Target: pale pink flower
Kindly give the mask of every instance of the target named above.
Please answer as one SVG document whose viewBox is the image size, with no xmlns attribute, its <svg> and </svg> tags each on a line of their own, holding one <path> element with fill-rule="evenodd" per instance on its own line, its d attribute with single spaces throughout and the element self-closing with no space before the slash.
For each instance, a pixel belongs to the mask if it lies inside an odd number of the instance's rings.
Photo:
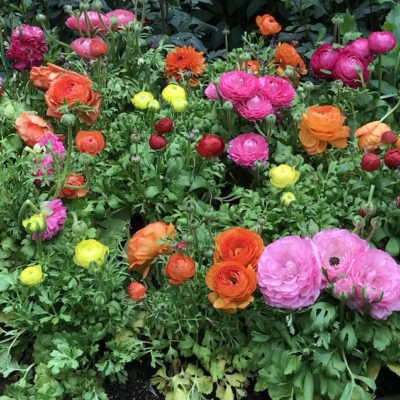
<svg viewBox="0 0 400 400">
<path fill-rule="evenodd" d="M 209 84 L 205 90 L 205 92 L 204 92 L 207 98 L 207 99 L 212 100 L 218 100 L 218 95 L 216 86 L 212 83 L 209 83 Z"/>
<path fill-rule="evenodd" d="M 336 279 L 333 285 L 335 295 L 339 298 L 350 299 L 354 294 L 355 289 L 352 280 L 347 277 L 341 277 L 337 279 Z"/>
<path fill-rule="evenodd" d="M 63 226 L 66 218 L 66 209 L 63 205 L 61 199 L 55 199 L 41 204 L 41 211 L 45 218 L 46 224 L 46 230 L 40 233 L 40 239 L 43 241 L 52 239 L 58 232 Z M 36 240 L 36 234 L 31 235 L 33 240 Z"/>
<path fill-rule="evenodd" d="M 106 30 L 101 21 L 97 12 L 95 11 L 87 11 L 88 19 L 89 30 L 92 31 L 96 28 L 97 32 L 105 34 L 107 33 L 107 28 Z M 77 18 L 74 16 L 70 16 L 65 23 L 67 27 L 73 30 L 79 31 Z M 86 14 L 82 13 L 79 18 L 79 24 L 81 31 L 86 33 L 86 28 L 85 15 Z M 101 18 L 103 22 L 107 27 L 111 29 L 111 24 L 108 17 L 106 15 L 100 14 Z"/>
<path fill-rule="evenodd" d="M 271 103 L 275 107 L 290 107 L 291 104 L 295 96 L 295 91 L 292 85 L 285 79 L 278 77 L 270 76 L 266 76 L 259 79 L 260 91 Z"/>
<path fill-rule="evenodd" d="M 252 122 L 265 118 L 268 114 L 273 114 L 274 112 L 272 105 L 266 96 L 260 93 L 258 93 L 251 98 L 234 103 L 234 107 L 238 114 Z"/>
<path fill-rule="evenodd" d="M 106 16 L 109 19 L 113 16 L 117 18 L 118 22 L 118 25 L 113 29 L 115 30 L 119 30 L 122 26 L 126 26 L 132 21 L 135 19 L 135 14 L 130 11 L 122 9 L 116 9 L 112 11 L 107 13 Z"/>
<path fill-rule="evenodd" d="M 242 134 L 233 139 L 229 142 L 228 157 L 234 161 L 235 163 L 244 167 L 253 167 L 256 161 L 261 161 L 264 166 L 268 160 L 269 152 L 268 145 L 266 140 L 261 134 L 251 133 Z"/>
<path fill-rule="evenodd" d="M 321 268 L 318 255 L 311 240 L 307 239 L 303 239 L 297 236 L 288 236 L 279 239 L 266 247 L 261 256 L 258 263 L 257 275 L 258 285 L 264 297 L 265 302 L 272 307 L 284 308 L 293 310 L 308 306 L 314 303 L 317 299 L 320 293 L 320 289 L 322 278 Z"/>
<path fill-rule="evenodd" d="M 218 87 L 218 90 L 222 98 L 226 101 L 230 101 L 233 103 L 237 101 L 243 101 L 251 98 L 256 95 L 259 88 L 258 78 L 251 74 L 242 71 L 238 71 L 234 71 L 226 72 L 220 76 Z"/>
</svg>

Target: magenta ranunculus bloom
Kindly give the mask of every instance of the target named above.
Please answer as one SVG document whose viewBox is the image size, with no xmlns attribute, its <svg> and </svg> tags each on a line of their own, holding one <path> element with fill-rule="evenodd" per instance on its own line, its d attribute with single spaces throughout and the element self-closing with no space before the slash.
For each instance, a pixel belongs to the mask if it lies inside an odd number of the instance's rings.
<svg viewBox="0 0 400 400">
<path fill-rule="evenodd" d="M 259 78 L 260 92 L 265 95 L 274 107 L 290 107 L 291 104 L 295 96 L 295 91 L 292 85 L 285 79 L 279 77 L 269 76 L 264 76 L 266 77 Z"/>
<path fill-rule="evenodd" d="M 332 75 L 321 71 L 323 69 L 328 71 L 332 71 L 337 60 L 342 50 L 343 49 L 333 49 L 330 43 L 325 43 L 319 46 L 312 54 L 310 62 L 313 73 L 317 78 L 324 79 L 328 79 L 332 78 Z"/>
<path fill-rule="evenodd" d="M 348 272 L 348 276 L 352 281 L 355 287 L 355 296 L 352 300 L 348 301 L 348 306 L 352 309 L 356 309 L 363 315 L 369 309 L 372 317 L 376 319 L 385 319 L 395 311 L 400 311 L 400 267 L 392 257 L 387 253 L 381 250 L 371 249 L 361 255 L 355 262 Z"/>
<path fill-rule="evenodd" d="M 369 49 L 373 52 L 379 54 L 383 54 L 387 53 L 393 49 L 396 45 L 396 39 L 392 32 L 386 31 L 381 31 L 379 32 L 371 32 L 368 38 Z"/>
<path fill-rule="evenodd" d="M 339 275 L 345 275 L 356 259 L 358 257 L 369 249 L 369 246 L 367 242 L 361 239 L 355 234 L 343 229 L 338 229 L 334 229 L 324 230 L 314 236 L 312 240 L 316 247 L 321 259 L 321 267 L 326 270 L 330 281 L 334 280 Z M 323 287 L 326 287 L 326 278 L 323 276 Z"/>
<path fill-rule="evenodd" d="M 218 95 L 216 86 L 212 83 L 209 83 L 209 84 L 205 90 L 204 92 L 207 99 L 212 100 L 218 100 Z"/>
<path fill-rule="evenodd" d="M 349 51 L 356 56 L 361 59 L 365 59 L 368 63 L 375 59 L 376 57 L 370 49 L 368 39 L 364 38 L 359 38 L 345 46 L 344 49 Z"/>
<path fill-rule="evenodd" d="M 29 70 L 33 67 L 42 65 L 43 59 L 43 55 L 47 50 L 46 42 L 43 38 L 44 34 L 43 30 L 39 27 L 22 24 L 22 26 L 14 29 L 10 39 L 9 47 L 6 53 L 7 58 L 14 61 L 13 66 L 15 70 L 20 71 Z"/>
<path fill-rule="evenodd" d="M 94 38 L 79 38 L 71 42 L 71 47 L 80 58 L 87 60 L 96 60 L 100 55 L 104 55 L 107 50 L 107 45 L 98 35 Z"/>
<path fill-rule="evenodd" d="M 260 93 L 255 95 L 251 98 L 234 103 L 234 107 L 238 114 L 244 118 L 253 122 L 265 118 L 267 115 L 275 113 L 269 99 Z"/>
<path fill-rule="evenodd" d="M 65 154 L 65 149 L 62 142 L 54 135 L 50 133 L 43 136 L 39 142 L 39 146 L 45 148 L 44 153 L 47 156 L 41 159 L 41 167 L 35 172 L 34 176 L 40 176 L 44 174 L 44 170 L 48 175 L 52 175 L 52 171 L 53 157 L 54 156 L 58 157 L 58 161 L 61 161 Z"/>
<path fill-rule="evenodd" d="M 340 53 L 340 54 L 334 66 L 333 71 L 333 78 L 340 80 L 345 84 L 353 88 L 362 86 L 362 84 L 358 70 L 361 70 L 361 74 L 364 82 L 367 82 L 369 78 L 368 61 L 359 58 L 349 51 L 344 51 Z"/>
<path fill-rule="evenodd" d="M 88 11 L 89 29 L 92 31 L 95 27 L 99 33 L 107 34 L 107 31 L 100 20 L 100 19 L 96 11 Z M 77 18 L 74 16 L 70 16 L 65 23 L 67 27 L 73 30 L 79 31 Z M 86 33 L 86 27 L 85 16 L 83 12 L 79 18 L 79 24 L 81 31 Z M 111 29 L 111 23 L 106 15 L 100 14 L 102 20 L 107 27 Z"/>
<path fill-rule="evenodd" d="M 54 200 L 48 201 L 41 204 L 41 210 L 45 218 L 46 224 L 46 230 L 40 233 L 40 239 L 43 241 L 52 239 L 58 232 L 63 226 L 66 218 L 66 209 L 59 198 Z M 36 240 L 36 234 L 31 235 L 33 240 Z"/>
<path fill-rule="evenodd" d="M 243 101 L 251 98 L 256 95 L 259 88 L 259 82 L 257 77 L 251 74 L 242 71 L 238 71 L 234 71 L 226 72 L 220 76 L 218 87 L 218 90 L 222 98 L 226 101 L 230 101 L 234 103 L 238 101 Z"/>
<path fill-rule="evenodd" d="M 258 264 L 257 275 L 258 285 L 264 297 L 265 302 L 272 307 L 284 308 L 294 310 L 302 308 L 313 304 L 319 297 L 322 278 L 321 268 L 319 258 L 314 245 L 310 239 L 303 239 L 297 236 L 287 236 L 277 240 L 265 248 L 259 260 Z"/>
<path fill-rule="evenodd" d="M 253 167 L 256 161 L 261 161 L 265 165 L 268 159 L 269 153 L 268 145 L 266 139 L 262 135 L 250 132 L 252 133 L 248 133 L 242 134 L 233 139 L 229 142 L 228 153 L 228 157 L 234 161 L 237 164 L 244 167 Z"/>
<path fill-rule="evenodd" d="M 135 14 L 132 12 L 127 10 L 121 9 L 116 9 L 112 11 L 107 13 L 106 16 L 108 19 L 113 16 L 117 18 L 118 22 L 118 24 L 114 29 L 114 30 L 118 30 L 119 29 L 123 26 L 127 26 L 129 23 L 135 19 Z"/>
<path fill-rule="evenodd" d="M 333 285 L 335 295 L 339 298 L 351 299 L 353 296 L 355 292 L 355 288 L 353 283 L 352 280 L 347 277 L 341 277 L 336 280 L 335 281 Z"/>
</svg>

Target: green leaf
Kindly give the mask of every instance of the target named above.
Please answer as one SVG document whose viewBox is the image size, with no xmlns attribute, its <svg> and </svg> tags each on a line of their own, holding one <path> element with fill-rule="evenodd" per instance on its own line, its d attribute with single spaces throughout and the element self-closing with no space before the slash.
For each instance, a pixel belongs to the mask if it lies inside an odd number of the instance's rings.
<svg viewBox="0 0 400 400">
<path fill-rule="evenodd" d="M 378 351 L 382 351 L 390 344 L 391 340 L 391 332 L 389 328 L 388 327 L 379 325 L 374 328 L 374 335 L 373 342 L 374 348 L 378 350 Z"/>
<path fill-rule="evenodd" d="M 210 376 L 202 376 L 197 378 L 197 381 L 199 392 L 207 395 L 212 393 L 213 389 L 213 382 Z"/>
<path fill-rule="evenodd" d="M 235 400 L 233 392 L 231 387 L 228 385 L 226 389 L 223 398 L 222 396 L 222 400 Z"/>
<path fill-rule="evenodd" d="M 400 364 L 396 363 L 388 363 L 386 364 L 387 368 L 388 368 L 394 373 L 400 377 Z"/>
<path fill-rule="evenodd" d="M 156 195 L 160 193 L 160 189 L 156 186 L 151 186 L 145 189 L 144 196 L 148 199 L 153 199 Z"/>
<path fill-rule="evenodd" d="M 351 382 L 348 382 L 340 398 L 340 400 L 350 400 L 353 390 L 353 386 Z"/>
<path fill-rule="evenodd" d="M 397 257 L 400 253 L 400 244 L 399 239 L 395 237 L 391 237 L 386 245 L 385 250 L 388 253 L 393 257 Z"/>
<path fill-rule="evenodd" d="M 293 373 L 298 371 L 301 366 L 301 358 L 294 355 L 290 355 L 288 358 L 286 366 L 283 372 L 285 375 L 289 375 Z"/>
<path fill-rule="evenodd" d="M 323 302 L 319 302 L 312 306 L 311 314 L 310 315 L 312 322 L 312 329 L 321 332 L 327 328 L 335 320 L 336 314 L 336 310 L 334 306 L 328 303 Z"/>
<path fill-rule="evenodd" d="M 350 323 L 346 323 L 344 327 L 340 332 L 340 339 L 345 345 L 345 347 L 347 351 L 351 351 L 356 347 L 357 343 L 357 338 L 355 334 L 354 330 L 351 324 Z"/>
<path fill-rule="evenodd" d="M 341 14 L 341 15 L 343 18 L 343 23 L 340 28 L 341 34 L 341 35 L 345 35 L 348 32 L 353 32 L 355 29 L 356 24 L 354 16 L 350 14 L 349 10 L 347 10 L 345 14 Z"/>
<path fill-rule="evenodd" d="M 306 374 L 304 382 L 304 400 L 313 400 L 314 398 L 314 383 L 313 376 L 309 370 Z"/>
</svg>

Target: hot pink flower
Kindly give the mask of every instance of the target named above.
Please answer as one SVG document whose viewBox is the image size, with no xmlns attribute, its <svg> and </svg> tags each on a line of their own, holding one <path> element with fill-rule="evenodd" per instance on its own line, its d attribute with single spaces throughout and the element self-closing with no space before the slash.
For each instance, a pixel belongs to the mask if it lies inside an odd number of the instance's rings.
<svg viewBox="0 0 400 400">
<path fill-rule="evenodd" d="M 371 50 L 370 51 L 368 39 L 364 38 L 359 38 L 345 46 L 344 49 L 349 51 L 353 54 L 360 59 L 365 59 L 368 63 L 375 59 L 375 57 Z"/>
<path fill-rule="evenodd" d="M 63 226 L 66 218 L 66 209 L 59 198 L 54 200 L 42 203 L 41 208 L 43 216 L 44 215 L 46 223 L 46 230 L 40 233 L 40 238 L 42 241 L 52 239 L 58 232 Z M 36 234 L 31 235 L 33 240 L 36 240 Z"/>
<path fill-rule="evenodd" d="M 243 101 L 251 98 L 256 95 L 259 88 L 259 83 L 257 77 L 251 74 L 242 71 L 238 71 L 234 71 L 226 72 L 220 76 L 218 87 L 218 90 L 221 96 L 224 100 L 233 102 L 239 101 Z"/>
<path fill-rule="evenodd" d="M 65 149 L 62 142 L 54 135 L 50 133 L 43 136 L 39 142 L 39 145 L 44 148 L 46 148 L 44 152 L 45 156 L 41 161 L 41 167 L 35 172 L 34 176 L 40 176 L 44 174 L 44 170 L 48 175 L 52 175 L 52 171 L 51 167 L 53 162 L 53 155 L 57 155 L 59 158 L 63 158 L 65 154 Z"/>
<path fill-rule="evenodd" d="M 313 244 L 310 239 L 303 239 L 297 236 L 288 236 L 279 239 L 266 247 L 261 256 L 258 263 L 257 275 L 258 285 L 266 303 L 273 307 L 285 308 L 293 310 L 308 306 L 314 303 L 320 294 L 320 289 L 322 278 L 321 268 L 319 260 Z"/>
<path fill-rule="evenodd" d="M 135 19 L 135 14 L 130 11 L 122 9 L 117 9 L 107 13 L 106 16 L 109 20 L 111 16 L 112 16 L 116 17 L 118 21 L 118 25 L 113 29 L 115 30 L 119 30 L 122 26 L 126 26 L 132 21 Z"/>
<path fill-rule="evenodd" d="M 244 167 L 253 167 L 256 161 L 261 161 L 264 166 L 268 159 L 269 153 L 268 145 L 265 138 L 262 135 L 254 133 L 245 133 L 247 134 L 242 134 L 233 139 L 229 142 L 228 157 L 234 161 L 235 163 Z"/>
<path fill-rule="evenodd" d="M 205 92 L 204 92 L 206 96 L 209 100 L 218 100 L 218 95 L 216 86 L 212 83 L 209 83 L 209 84 L 205 90 Z"/>
<path fill-rule="evenodd" d="M 260 91 L 264 96 L 266 96 L 271 103 L 275 107 L 290 107 L 291 104 L 295 96 L 295 91 L 292 85 L 288 81 L 284 79 L 279 77 L 270 76 L 266 76 L 259 79 Z"/>
<path fill-rule="evenodd" d="M 380 54 L 385 54 L 392 50 L 396 45 L 396 39 L 392 32 L 386 31 L 379 32 L 371 32 L 368 38 L 369 49 L 373 52 Z"/>
<path fill-rule="evenodd" d="M 362 86 L 362 84 L 359 73 L 359 70 L 361 70 L 361 74 L 364 82 L 367 82 L 369 78 L 368 63 L 366 60 L 359 58 L 351 52 L 347 50 L 340 53 L 338 58 L 333 69 L 333 78 L 336 79 L 342 80 L 343 83 L 353 88 Z"/>
<path fill-rule="evenodd" d="M 71 47 L 79 57 L 86 60 L 96 60 L 100 56 L 106 54 L 107 50 L 107 45 L 100 37 L 93 38 L 79 38 L 71 42 Z"/>
<path fill-rule="evenodd" d="M 268 99 L 262 94 L 260 93 L 255 95 L 251 98 L 234 103 L 235 110 L 239 113 L 238 114 L 252 122 L 265 118 L 268 114 L 273 114 L 274 112 L 272 105 Z"/>
<path fill-rule="evenodd" d="M 47 50 L 46 43 L 43 38 L 44 33 L 42 29 L 36 26 L 31 26 L 22 24 L 22 26 L 14 29 L 10 39 L 10 43 L 6 55 L 8 59 L 14 60 L 14 69 L 18 71 L 29 70 L 33 67 L 42 65 L 43 59 L 43 55 Z"/>
<path fill-rule="evenodd" d="M 102 23 L 96 11 L 88 11 L 89 29 L 92 31 L 95 27 L 99 33 L 107 34 L 107 32 Z M 70 16 L 65 23 L 67 27 L 73 30 L 79 30 L 77 18 L 74 16 Z M 83 12 L 79 18 L 79 24 L 81 31 L 86 33 L 86 27 L 85 16 Z M 100 14 L 102 20 L 107 27 L 111 29 L 111 23 L 106 15 Z"/>
<path fill-rule="evenodd" d="M 384 251 L 375 249 L 371 249 L 361 255 L 355 262 L 348 272 L 348 277 L 352 280 L 355 287 L 355 297 L 347 303 L 351 309 L 356 309 L 363 315 L 370 307 L 370 313 L 373 318 L 378 319 L 385 319 L 395 311 L 400 311 L 400 267 L 392 257 Z M 382 299 L 379 300 L 382 295 Z"/>
<path fill-rule="evenodd" d="M 323 79 L 327 79 L 332 78 L 332 75 L 321 71 L 323 69 L 328 71 L 332 71 L 337 60 L 342 50 L 332 48 L 331 44 L 325 43 L 318 47 L 313 53 L 310 61 L 312 70 L 314 75 L 318 78 Z"/>
</svg>

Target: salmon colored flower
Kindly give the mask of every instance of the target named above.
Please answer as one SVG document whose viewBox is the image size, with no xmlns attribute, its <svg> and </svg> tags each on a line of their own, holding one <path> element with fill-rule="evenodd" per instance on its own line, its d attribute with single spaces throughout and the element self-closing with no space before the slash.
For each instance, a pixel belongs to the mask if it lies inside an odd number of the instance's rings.
<svg viewBox="0 0 400 400">
<path fill-rule="evenodd" d="M 54 131 L 52 126 L 39 116 L 31 114 L 24 112 L 15 120 L 15 127 L 18 134 L 27 146 L 33 147 L 35 144 L 39 143 L 42 137 L 50 133 L 53 133 Z"/>
<path fill-rule="evenodd" d="M 79 152 L 83 153 L 87 153 L 93 156 L 101 152 L 104 148 L 105 144 L 103 135 L 98 131 L 79 131 L 76 136 L 76 145 Z"/>
<path fill-rule="evenodd" d="M 189 279 L 193 278 L 195 271 L 195 267 L 194 262 L 192 258 L 181 253 L 173 253 L 169 258 L 164 270 L 166 276 L 171 284 L 178 285 Z"/>
<path fill-rule="evenodd" d="M 190 80 L 191 86 L 198 86 L 198 78 L 203 72 L 205 68 L 205 61 L 202 52 L 198 52 L 191 46 L 184 46 L 182 47 L 178 47 L 173 51 L 169 52 L 166 57 L 165 62 L 164 73 L 169 79 L 174 78 L 178 82 L 182 82 L 182 77 L 181 75 L 188 71 L 191 75 Z"/>
<path fill-rule="evenodd" d="M 138 282 L 132 282 L 128 287 L 127 291 L 128 293 L 129 298 L 137 302 L 144 298 L 146 294 L 146 289 L 144 285 Z"/>
<path fill-rule="evenodd" d="M 258 26 L 262 35 L 266 36 L 269 35 L 274 35 L 280 32 L 281 31 L 281 27 L 279 23 L 277 22 L 273 16 L 269 14 L 265 14 L 265 15 L 256 17 L 256 23 Z"/>
<path fill-rule="evenodd" d="M 247 267 L 235 261 L 224 261 L 219 263 L 215 263 L 208 271 L 205 280 L 207 287 L 213 292 L 208 295 L 209 300 L 216 309 L 220 309 L 228 313 L 235 313 L 237 308 L 244 309 L 254 300 L 252 293 L 256 290 L 257 284 L 257 278 L 255 270 L 249 265 Z"/>
<path fill-rule="evenodd" d="M 387 131 L 391 130 L 389 126 L 379 121 L 373 121 L 362 126 L 354 132 L 354 137 L 358 138 L 358 143 L 359 149 L 362 153 L 365 149 L 370 152 L 376 150 L 382 143 L 382 135 Z"/>
<path fill-rule="evenodd" d="M 258 260 L 264 248 L 263 240 L 260 236 L 251 230 L 239 227 L 233 227 L 215 236 L 215 240 L 214 263 L 219 263 L 225 261 L 233 261 L 243 265 L 246 267 L 250 265 L 256 271 Z"/>
<path fill-rule="evenodd" d="M 51 82 L 57 78 L 61 75 L 68 72 L 68 71 L 63 68 L 53 64 L 48 63 L 46 67 L 40 66 L 42 67 L 33 67 L 30 72 L 30 79 L 32 83 L 36 88 L 40 90 L 45 91 L 49 88 Z"/>
<path fill-rule="evenodd" d="M 302 122 L 299 123 L 299 139 L 302 145 L 308 154 L 321 154 L 326 148 L 328 143 L 334 147 L 343 148 L 347 145 L 347 140 L 350 134 L 350 128 L 343 125 L 345 118 L 341 113 L 339 109 L 330 105 L 323 106 L 315 106 L 309 107 L 307 113 L 302 113 Z"/>
<path fill-rule="evenodd" d="M 253 75 L 259 76 L 260 74 L 260 63 L 256 60 L 251 60 L 247 62 L 247 73 L 248 72 L 255 74 Z M 241 67 L 242 70 L 244 71 L 246 68 L 246 62 L 244 61 L 243 60 Z"/>
<path fill-rule="evenodd" d="M 59 196 L 61 198 L 66 197 L 64 198 L 71 199 L 78 198 L 86 196 L 87 192 L 88 192 L 88 188 L 85 187 L 81 188 L 73 188 L 63 187 L 63 188 Z M 66 185 L 78 186 L 84 186 L 84 177 L 85 176 L 72 173 L 67 176 L 67 178 L 65 182 Z"/>
</svg>

